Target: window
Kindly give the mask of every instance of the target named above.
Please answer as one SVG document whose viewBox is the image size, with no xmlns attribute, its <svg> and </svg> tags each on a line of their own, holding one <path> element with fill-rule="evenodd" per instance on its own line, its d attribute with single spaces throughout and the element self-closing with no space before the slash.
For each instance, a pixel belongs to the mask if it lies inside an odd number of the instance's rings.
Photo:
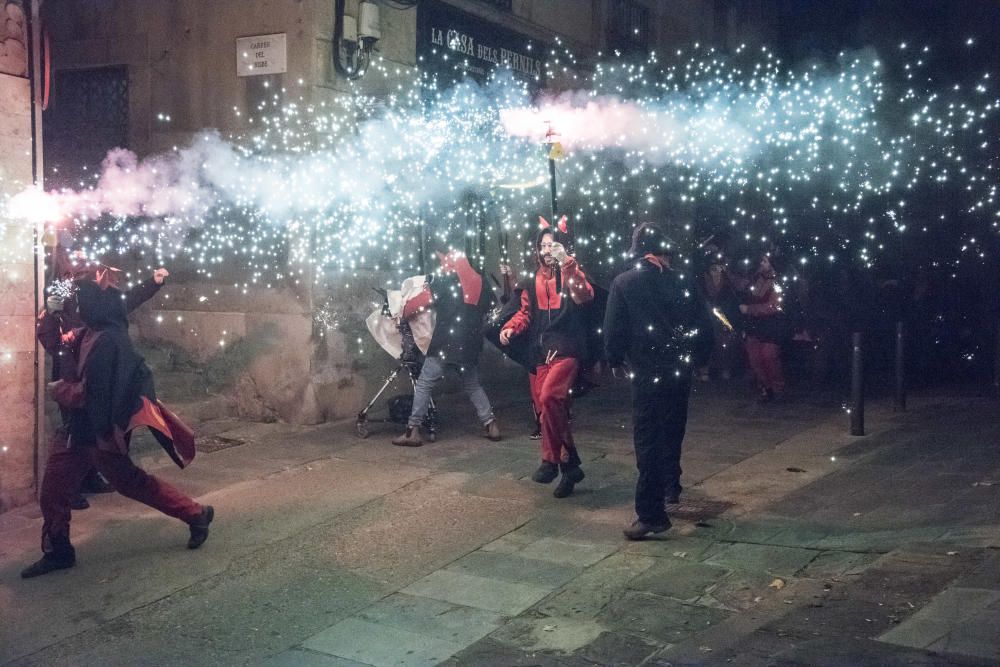
<svg viewBox="0 0 1000 667">
<path fill-rule="evenodd" d="M 610 3 L 610 30 L 608 36 L 608 47 L 626 54 L 645 55 L 648 51 L 650 39 L 649 30 L 650 22 L 649 9 L 634 0 L 616 0 Z"/>
</svg>

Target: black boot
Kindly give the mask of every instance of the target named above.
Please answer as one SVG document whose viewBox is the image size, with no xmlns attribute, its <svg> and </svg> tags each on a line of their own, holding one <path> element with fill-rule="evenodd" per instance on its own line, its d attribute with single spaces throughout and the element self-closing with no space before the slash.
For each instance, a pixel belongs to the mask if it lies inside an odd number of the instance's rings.
<svg viewBox="0 0 1000 667">
<path fill-rule="evenodd" d="M 103 476 L 98 470 L 92 469 L 84 479 L 81 485 L 81 489 L 82 493 L 94 494 L 107 493 L 113 492 L 115 489 Z"/>
<path fill-rule="evenodd" d="M 197 549 L 206 541 L 209 533 L 209 525 L 214 518 L 214 508 L 211 506 L 204 506 L 200 517 L 189 523 L 190 531 L 190 536 L 188 544 L 188 549 Z"/>
<path fill-rule="evenodd" d="M 537 470 L 532 474 L 532 480 L 538 483 L 547 484 L 553 481 L 558 475 L 559 469 L 556 464 L 545 461 L 543 461 Z"/>
<path fill-rule="evenodd" d="M 70 508 L 73 510 L 84 510 L 90 507 L 88 500 L 84 497 L 82 493 L 76 493 L 70 500 Z"/>
<path fill-rule="evenodd" d="M 564 498 L 572 494 L 575 485 L 584 479 L 586 476 L 578 464 L 561 464 L 562 475 L 560 479 L 559 483 L 553 493 L 556 498 Z"/>
<path fill-rule="evenodd" d="M 21 577 L 26 579 L 41 576 L 57 570 L 72 568 L 75 564 L 75 550 L 66 538 L 58 544 L 53 544 L 53 550 L 45 553 L 41 559 L 21 571 Z"/>
</svg>

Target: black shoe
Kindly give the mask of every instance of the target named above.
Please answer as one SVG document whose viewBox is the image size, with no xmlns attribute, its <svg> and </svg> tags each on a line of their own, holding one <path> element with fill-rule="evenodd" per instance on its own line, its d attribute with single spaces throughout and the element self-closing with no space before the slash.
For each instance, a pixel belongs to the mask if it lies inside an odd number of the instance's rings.
<svg viewBox="0 0 1000 667">
<path fill-rule="evenodd" d="M 551 483 L 559 474 L 559 470 L 556 464 L 545 461 L 543 461 L 537 470 L 532 474 L 532 480 L 538 483 L 545 484 Z"/>
<path fill-rule="evenodd" d="M 565 465 L 564 463 L 561 477 L 559 483 L 553 493 L 556 498 L 564 498 L 572 494 L 575 485 L 584 479 L 585 475 L 579 465 Z"/>
<path fill-rule="evenodd" d="M 665 519 L 663 523 L 648 523 L 638 520 L 634 521 L 629 527 L 623 530 L 624 536 L 630 540 L 644 540 L 648 535 L 662 533 L 668 530 L 671 526 L 669 519 Z"/>
<path fill-rule="evenodd" d="M 682 489 L 678 488 L 667 492 L 665 499 L 665 504 L 679 504 Z"/>
<path fill-rule="evenodd" d="M 41 576 L 57 570 L 72 568 L 75 564 L 75 554 L 71 553 L 63 556 L 45 553 L 41 559 L 21 571 L 21 577 L 26 579 Z"/>
<path fill-rule="evenodd" d="M 204 506 L 201 517 L 190 523 L 189 522 L 190 532 L 190 536 L 188 544 L 188 549 L 197 549 L 207 540 L 209 532 L 209 525 L 214 518 L 214 508 L 211 506 Z"/>
<path fill-rule="evenodd" d="M 88 500 L 81 493 L 77 493 L 72 497 L 70 501 L 70 505 L 71 509 L 76 510 L 84 510 L 90 507 Z"/>
<path fill-rule="evenodd" d="M 95 494 L 110 493 L 115 491 L 114 487 L 97 471 L 95 470 L 86 476 L 81 486 L 82 493 Z"/>
<path fill-rule="evenodd" d="M 542 439 L 542 435 L 540 429 L 537 429 L 529 435 L 529 439 L 536 440 Z"/>
</svg>

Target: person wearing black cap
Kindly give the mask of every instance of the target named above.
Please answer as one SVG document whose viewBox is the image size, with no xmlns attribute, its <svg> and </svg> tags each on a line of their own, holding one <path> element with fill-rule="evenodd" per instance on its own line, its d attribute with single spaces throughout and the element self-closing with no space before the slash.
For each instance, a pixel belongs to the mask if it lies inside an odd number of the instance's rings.
<svg viewBox="0 0 1000 667">
<path fill-rule="evenodd" d="M 665 532 L 670 526 L 665 504 L 679 502 L 681 445 L 685 434 L 692 369 L 704 364 L 711 352 L 713 337 L 709 311 L 692 280 L 670 266 L 675 246 L 659 226 L 653 223 L 642 223 L 634 232 L 630 252 L 635 262 L 633 267 L 616 277 L 611 285 L 603 327 L 607 359 L 615 376 L 625 375 L 632 380 L 634 439 L 638 476 L 635 497 L 636 520 L 623 532 L 628 539 L 642 539 L 650 534 Z"/>
</svg>

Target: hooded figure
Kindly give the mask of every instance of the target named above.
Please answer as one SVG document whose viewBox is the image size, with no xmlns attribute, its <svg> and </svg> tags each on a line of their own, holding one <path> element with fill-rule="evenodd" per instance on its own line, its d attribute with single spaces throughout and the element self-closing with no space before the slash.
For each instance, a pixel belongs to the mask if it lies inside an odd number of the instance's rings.
<svg viewBox="0 0 1000 667">
<path fill-rule="evenodd" d="M 73 281 L 91 279 L 104 286 L 117 286 L 121 274 L 120 270 L 103 264 L 87 262 L 82 254 L 70 253 L 63 245 L 56 245 L 52 257 L 53 273 L 60 285 L 53 284 L 49 289 L 50 293 L 36 323 L 36 338 L 50 356 L 53 381 L 63 379 L 71 381 L 75 379 L 76 367 L 74 331 L 83 328 L 84 324 L 79 314 L 75 292 L 69 288 Z M 164 268 L 155 271 L 152 277 L 134 286 L 126 292 L 126 309 L 130 312 L 155 295 L 168 274 Z M 97 493 L 114 491 L 111 485 L 97 472 L 96 468 L 92 468 L 85 477 L 80 490 L 84 493 Z M 69 412 L 61 409 L 62 423 L 53 436 L 56 442 L 64 445 L 68 427 Z M 72 509 L 86 509 L 90 505 L 82 493 L 76 493 L 72 501 Z"/>
<path fill-rule="evenodd" d="M 398 446 L 422 446 L 420 428 L 429 409 L 433 387 L 444 375 L 447 368 L 452 368 L 460 375 L 464 390 L 474 406 L 487 438 L 493 441 L 500 441 L 501 435 L 492 406 L 479 380 L 478 364 L 483 344 L 483 322 L 493 303 L 491 290 L 485 288 L 482 277 L 473 267 L 465 255 L 455 250 L 438 254 L 441 267 L 428 281 L 423 290 L 404 304 L 401 315 L 403 319 L 411 319 L 427 309 L 435 310 L 435 329 L 419 376 L 415 383 L 413 403 L 405 432 L 391 441 Z"/>
<path fill-rule="evenodd" d="M 623 532 L 630 539 L 641 539 L 652 533 L 661 533 L 671 526 L 664 506 L 678 501 L 681 490 L 681 447 L 685 432 L 692 369 L 704 363 L 712 347 L 712 321 L 698 290 L 688 278 L 670 267 L 674 245 L 657 224 L 643 223 L 635 231 L 630 252 L 635 259 L 633 267 L 615 278 L 610 289 L 604 326 L 607 360 L 618 376 L 626 360 L 629 365 L 633 403 L 634 443 L 638 472 L 635 499 L 637 520 Z"/>
<path fill-rule="evenodd" d="M 56 381 L 51 386 L 53 396 L 68 413 L 68 438 L 64 447 L 53 447 L 46 465 L 39 502 L 44 520 L 42 535 L 43 558 L 22 571 L 22 577 L 29 578 L 74 566 L 75 550 L 70 541 L 70 500 L 89 469 L 95 465 L 118 492 L 188 524 L 190 529 L 189 548 L 198 548 L 207 538 L 214 512 L 212 506 L 202 506 L 166 482 L 136 467 L 128 457 L 130 432 L 140 426 L 147 426 L 174 461 L 182 468 L 194 458 L 194 434 L 156 400 L 151 372 L 133 346 L 127 332 L 127 309 L 125 296 L 115 287 L 103 288 L 92 280 L 78 281 L 77 296 L 80 317 L 85 327 L 76 331 L 75 378 Z"/>
<path fill-rule="evenodd" d="M 594 299 L 594 289 L 574 258 L 568 254 L 564 243 L 568 241 L 564 218 L 555 229 L 542 219 L 535 246 L 538 265 L 532 277 L 521 287 L 518 311 L 501 326 L 499 342 L 503 347 L 526 340 L 533 403 L 540 422 L 542 463 L 532 477 L 535 482 L 549 483 L 562 473 L 562 477 L 553 494 L 560 498 L 567 497 L 584 477 L 571 431 L 569 415 L 571 391 L 590 355 L 590 328 L 586 310 Z"/>
</svg>

